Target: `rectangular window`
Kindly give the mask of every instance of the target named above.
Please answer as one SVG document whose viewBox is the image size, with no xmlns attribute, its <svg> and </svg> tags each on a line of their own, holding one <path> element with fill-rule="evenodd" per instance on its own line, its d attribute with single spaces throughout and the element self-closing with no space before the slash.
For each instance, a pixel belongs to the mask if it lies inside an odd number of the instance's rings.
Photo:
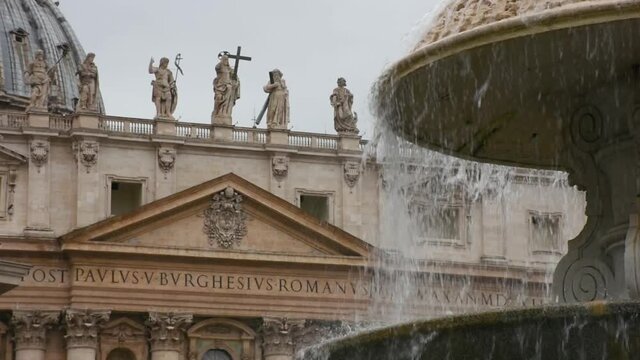
<svg viewBox="0 0 640 360">
<path fill-rule="evenodd" d="M 561 242 L 562 238 L 561 231 L 562 215 L 558 213 L 544 213 L 533 211 L 529 211 L 530 242 L 530 247 L 534 253 L 548 254 L 551 253 L 560 253 L 561 249 Z"/>
<path fill-rule="evenodd" d="M 411 214 L 413 218 L 417 223 L 418 237 L 422 239 L 421 243 L 429 243 L 434 245 L 461 246 L 465 246 L 466 225 L 466 218 L 464 206 L 452 204 L 431 204 L 421 203 L 412 205 Z"/>
<path fill-rule="evenodd" d="M 107 178 L 107 214 L 110 216 L 116 216 L 125 214 L 133 211 L 145 203 L 146 178 L 125 178 L 108 175 Z"/>
<path fill-rule="evenodd" d="M 334 222 L 333 213 L 333 192 L 327 191 L 299 190 L 296 190 L 296 200 L 299 207 L 303 210 L 320 220 L 325 222 L 332 223 Z"/>
<path fill-rule="evenodd" d="M 328 221 L 329 216 L 328 199 L 326 196 L 306 195 L 300 195 L 300 208 L 304 210 L 312 215 L 317 218 L 323 221 Z"/>
</svg>

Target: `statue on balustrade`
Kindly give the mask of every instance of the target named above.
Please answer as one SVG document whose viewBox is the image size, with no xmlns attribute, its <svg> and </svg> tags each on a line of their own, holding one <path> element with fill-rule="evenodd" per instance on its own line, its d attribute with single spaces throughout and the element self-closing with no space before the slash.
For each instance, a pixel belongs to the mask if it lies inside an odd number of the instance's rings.
<svg viewBox="0 0 640 360">
<path fill-rule="evenodd" d="M 149 64 L 149 73 L 155 75 L 155 79 L 151 83 L 153 88 L 152 95 L 152 102 L 154 102 L 156 109 L 156 114 L 155 119 L 174 120 L 173 113 L 177 105 L 178 97 L 176 83 L 172 71 L 168 69 L 169 59 L 163 56 L 160 60 L 159 67 L 153 67 L 154 61 L 152 57 Z"/>
<path fill-rule="evenodd" d="M 215 66 L 216 76 L 213 82 L 214 98 L 214 109 L 212 115 L 212 119 L 213 123 L 217 124 L 232 125 L 232 111 L 237 99 L 240 99 L 240 83 L 238 77 L 232 74 L 232 70 L 229 64 L 229 56 L 225 53 L 219 54 L 219 63 Z"/>
<path fill-rule="evenodd" d="M 357 127 L 357 114 L 352 111 L 353 99 L 353 95 L 346 87 L 346 80 L 342 77 L 337 80 L 338 87 L 334 89 L 330 97 L 330 102 L 334 110 L 334 127 L 338 134 L 344 134 L 357 135 L 359 131 Z"/>
<path fill-rule="evenodd" d="M 43 51 L 41 50 L 36 51 L 34 61 L 28 64 L 25 74 L 26 83 L 31 87 L 31 93 L 30 102 L 27 110 L 35 109 L 40 110 L 47 111 L 51 80 L 49 75 L 48 66 L 45 60 Z"/>
<path fill-rule="evenodd" d="M 269 73 L 270 77 L 270 83 L 264 86 L 264 92 L 269 93 L 267 113 L 267 125 L 268 129 L 287 129 L 289 122 L 289 95 L 285 80 L 284 81 L 282 71 L 275 69 Z"/>
<path fill-rule="evenodd" d="M 83 63 L 79 67 L 76 73 L 78 75 L 79 99 L 77 106 L 77 110 L 88 111 L 97 111 L 97 101 L 96 101 L 99 84 L 98 69 L 94 62 L 95 57 L 95 53 L 88 53 Z"/>
</svg>

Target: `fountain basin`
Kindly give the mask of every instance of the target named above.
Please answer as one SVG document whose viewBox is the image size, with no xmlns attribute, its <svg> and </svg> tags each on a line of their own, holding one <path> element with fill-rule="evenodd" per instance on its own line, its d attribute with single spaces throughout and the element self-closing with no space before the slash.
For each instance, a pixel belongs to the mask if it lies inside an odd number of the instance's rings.
<svg viewBox="0 0 640 360">
<path fill-rule="evenodd" d="M 307 350 L 303 358 L 309 360 L 376 360 L 380 359 L 409 360 L 446 359 L 450 360 L 471 359 L 511 360 L 516 359 L 573 360 L 606 359 L 611 360 L 634 359 L 640 351 L 640 303 L 634 302 L 593 302 L 579 305 L 550 306 L 465 315 L 411 323 L 374 330 L 326 344 L 321 347 Z"/>
<path fill-rule="evenodd" d="M 635 79 L 640 63 L 640 50 L 635 44 L 640 34 L 640 2 L 633 0 L 613 1 L 583 0 L 579 1 L 559 1 L 557 6 L 507 17 L 500 13 L 492 14 L 496 18 L 465 28 L 463 24 L 479 20 L 481 14 L 462 11 L 481 11 L 477 8 L 458 10 L 440 16 L 451 22 L 435 40 L 431 31 L 416 50 L 393 65 L 382 77 L 374 92 L 378 115 L 396 133 L 407 140 L 428 148 L 460 157 L 479 161 L 529 167 L 566 170 L 570 167 L 562 157 L 573 131 L 585 136 L 586 141 L 599 141 L 609 133 L 624 132 L 626 124 L 619 124 L 621 116 L 632 117 L 639 92 Z M 580 106 L 598 104 L 598 114 L 584 114 Z M 506 1 L 492 0 L 492 8 L 500 8 Z M 524 4 L 525 0 L 510 2 Z M 465 6 L 452 1 L 452 5 Z"/>
</svg>

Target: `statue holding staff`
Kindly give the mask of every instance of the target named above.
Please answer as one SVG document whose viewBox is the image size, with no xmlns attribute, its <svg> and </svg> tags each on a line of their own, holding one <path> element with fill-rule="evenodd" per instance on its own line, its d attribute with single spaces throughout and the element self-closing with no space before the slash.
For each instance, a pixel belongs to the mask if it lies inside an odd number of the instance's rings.
<svg viewBox="0 0 640 360">
<path fill-rule="evenodd" d="M 49 69 L 44 57 L 44 52 L 41 50 L 37 50 L 33 61 L 28 64 L 25 74 L 26 83 L 31 87 L 31 95 L 29 104 L 27 110 L 37 109 L 46 111 L 48 107 L 48 100 L 51 80 L 49 74 Z"/>
<path fill-rule="evenodd" d="M 175 80 L 172 71 L 168 69 L 169 59 L 165 57 L 161 58 L 160 61 L 159 67 L 153 67 L 154 60 L 152 56 L 149 65 L 148 73 L 155 75 L 155 79 L 151 83 L 153 88 L 152 95 L 152 101 L 155 105 L 156 109 L 156 114 L 155 119 L 161 119 L 174 120 L 173 113 L 177 105 L 177 89 Z"/>
<path fill-rule="evenodd" d="M 214 109 L 212 115 L 213 123 L 217 124 L 232 125 L 232 111 L 237 99 L 240 99 L 240 82 L 236 75 L 234 79 L 232 76 L 232 70 L 229 64 L 229 55 L 223 52 L 219 56 L 219 61 L 215 68 L 216 73 L 216 77 L 213 82 L 214 98 Z"/>
</svg>

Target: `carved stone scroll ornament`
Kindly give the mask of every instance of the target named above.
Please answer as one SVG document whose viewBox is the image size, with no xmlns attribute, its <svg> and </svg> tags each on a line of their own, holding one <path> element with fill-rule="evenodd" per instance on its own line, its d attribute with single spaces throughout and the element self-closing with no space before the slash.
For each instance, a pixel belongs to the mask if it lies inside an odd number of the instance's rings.
<svg viewBox="0 0 640 360">
<path fill-rule="evenodd" d="M 59 316 L 59 312 L 49 311 L 14 311 L 11 322 L 14 328 L 14 338 L 16 350 L 29 349 L 37 349 L 44 350 L 46 346 L 46 334 L 47 330 L 57 323 Z"/>
<path fill-rule="evenodd" d="M 74 151 L 76 154 L 76 158 L 79 163 L 85 167 L 87 174 L 97 165 L 99 149 L 99 143 L 96 141 L 89 141 L 85 140 L 74 143 Z"/>
<path fill-rule="evenodd" d="M 67 345 L 67 349 L 79 347 L 83 347 L 97 348 L 98 342 L 98 335 L 101 328 L 109 319 L 110 315 L 110 311 L 102 311 L 76 310 L 70 309 L 65 312 L 66 333 L 65 338 Z"/>
<path fill-rule="evenodd" d="M 172 148 L 162 147 L 158 149 L 158 164 L 160 168 L 165 175 L 165 179 L 167 178 L 167 174 L 172 171 L 174 167 L 176 159 L 176 150 Z"/>
<path fill-rule="evenodd" d="M 353 188 L 357 183 L 360 176 L 360 164 L 356 162 L 346 162 L 344 165 L 344 175 L 345 181 L 349 187 Z"/>
<path fill-rule="evenodd" d="M 228 186 L 225 190 L 221 191 L 213 196 L 209 206 L 204 212 L 204 231 L 208 236 L 210 245 L 228 249 L 238 244 L 247 233 L 246 218 L 243 208 L 243 197 L 232 188 Z"/>
<path fill-rule="evenodd" d="M 32 140 L 30 147 L 30 158 L 33 164 L 37 167 L 39 172 L 41 167 L 47 163 L 50 149 L 49 142 L 45 140 Z"/>
<path fill-rule="evenodd" d="M 277 155 L 272 158 L 272 170 L 273 176 L 274 176 L 278 178 L 283 178 L 287 176 L 288 172 L 289 162 L 289 158 L 286 156 Z"/>
<path fill-rule="evenodd" d="M 192 321 L 194 317 L 190 314 L 184 314 L 162 313 L 151 312 L 146 323 L 149 330 L 149 338 L 151 347 L 151 351 L 181 351 L 183 344 L 183 339 L 186 328 Z"/>
<path fill-rule="evenodd" d="M 293 357 L 296 345 L 295 340 L 304 328 L 305 320 L 290 320 L 286 318 L 265 318 L 263 324 L 262 329 L 263 345 L 262 343 L 264 358 L 280 356 L 285 357 Z"/>
<path fill-rule="evenodd" d="M 602 209 L 605 203 L 609 203 L 610 193 L 607 178 L 601 170 L 602 164 L 598 163 L 594 154 L 605 142 L 603 131 L 602 116 L 597 108 L 589 106 L 580 109 L 575 113 L 569 126 L 565 132 L 565 137 L 568 148 L 565 155 L 565 162 L 570 168 L 569 180 L 572 185 L 577 185 L 580 190 L 586 190 L 587 200 L 587 223 L 578 236 L 569 242 L 569 251 L 561 260 L 556 269 L 553 282 L 554 292 L 560 302 L 582 302 L 600 300 L 607 298 L 621 291 L 618 287 L 615 274 L 606 262 L 607 255 L 601 251 L 606 247 L 602 242 L 601 231 L 611 220 L 606 217 L 611 215 Z"/>
</svg>

